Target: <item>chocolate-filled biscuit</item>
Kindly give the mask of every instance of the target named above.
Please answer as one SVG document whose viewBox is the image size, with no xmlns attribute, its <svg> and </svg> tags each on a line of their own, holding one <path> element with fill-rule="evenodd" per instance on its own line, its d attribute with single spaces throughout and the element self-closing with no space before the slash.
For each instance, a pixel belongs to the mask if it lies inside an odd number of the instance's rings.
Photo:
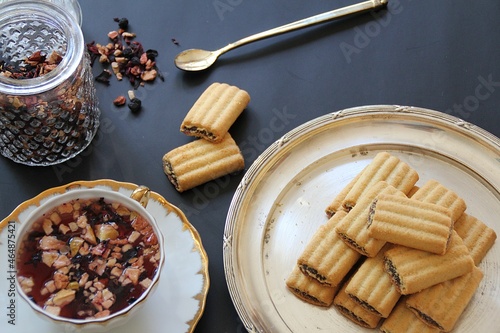
<svg viewBox="0 0 500 333">
<path fill-rule="evenodd" d="M 250 95 L 245 91 L 235 86 L 231 86 L 225 83 L 221 83 L 215 82 L 206 89 L 194 104 L 185 117 L 180 127 L 180 131 L 187 135 L 199 137 L 212 142 L 220 142 L 231 126 L 250 102 Z"/>
<path fill-rule="evenodd" d="M 164 155 L 162 160 L 164 171 L 170 181 L 175 187 L 177 191 L 182 192 L 225 175 L 244 169 L 244 159 L 239 148 L 228 132 L 220 143 L 212 143 L 202 139 L 199 139 L 174 149 Z"/>
<path fill-rule="evenodd" d="M 444 332 L 450 332 L 454 327 L 456 323 L 475 293 L 484 275 L 479 268 L 475 267 L 471 272 L 451 280 L 449 280 L 411 295 L 406 299 L 406 304 L 415 315 L 428 325 Z"/>
<path fill-rule="evenodd" d="M 493 245 L 497 237 L 496 232 L 474 216 L 465 213 L 455 222 L 454 227 L 459 236 L 462 238 L 464 243 L 467 247 L 476 265 L 478 265 L 486 255 L 489 250 Z"/>
<path fill-rule="evenodd" d="M 338 222 L 348 214 L 344 211 L 339 211 L 324 225 L 320 226 L 306 246 L 301 255 L 297 260 L 297 264 L 304 273 L 314 278 L 323 284 L 334 287 L 339 285 L 351 269 L 361 257 L 359 253 L 346 245 L 338 236 L 334 229 Z"/>
<path fill-rule="evenodd" d="M 438 333 L 441 331 L 439 329 L 431 327 L 418 318 L 406 305 L 406 297 L 402 297 L 391 313 L 388 318 L 384 320 L 379 329 L 383 333 Z"/>
<path fill-rule="evenodd" d="M 376 328 L 381 319 L 381 317 L 370 311 L 369 311 L 351 298 L 345 291 L 346 284 L 344 284 L 335 297 L 333 303 L 336 309 L 344 316 L 349 319 L 353 322 L 360 326 L 367 328 Z"/>
<path fill-rule="evenodd" d="M 369 215 L 368 228 L 371 237 L 392 243 L 427 251 L 438 254 L 445 254 L 453 227 L 453 223 L 451 217 L 451 212 L 448 208 L 435 204 L 416 200 L 400 196 L 390 195 L 379 195 L 374 201 L 372 207 L 373 213 Z"/>
<path fill-rule="evenodd" d="M 339 288 L 332 287 L 322 284 L 315 279 L 302 273 L 298 266 L 295 266 L 286 281 L 286 284 L 288 288 L 294 295 L 308 303 L 319 306 L 327 307 L 331 305 L 338 289 Z"/>
<path fill-rule="evenodd" d="M 379 152 L 365 169 L 364 169 L 359 178 L 353 185 L 351 189 L 346 195 L 342 204 L 345 209 L 350 210 L 355 206 L 359 198 L 374 185 L 380 181 L 384 181 L 399 190 L 405 194 L 412 190 L 419 177 L 417 172 L 407 164 L 395 156 L 392 155 L 387 152 Z"/>
<path fill-rule="evenodd" d="M 340 237 L 347 245 L 361 254 L 370 257 L 376 256 L 380 249 L 385 245 L 386 241 L 381 240 L 374 238 L 369 235 L 368 222 L 372 204 L 377 197 L 382 194 L 392 194 L 406 197 L 403 193 L 384 181 L 380 181 L 368 189 L 360 198 L 356 206 L 350 210 L 346 217 L 341 220 L 335 228 Z"/>
<path fill-rule="evenodd" d="M 332 201 L 325 210 L 326 213 L 329 218 L 333 216 L 337 211 L 342 210 L 346 210 L 343 206 L 342 204 L 346 196 L 360 177 L 364 170 L 364 169 L 356 175 L 340 192 L 336 194 L 336 195 Z"/>
<path fill-rule="evenodd" d="M 386 244 L 376 257 L 366 259 L 352 276 L 345 289 L 346 293 L 357 302 L 368 310 L 384 318 L 388 317 L 394 307 L 397 303 L 401 296 L 392 282 L 390 276 L 385 272 L 384 261 L 384 249 L 389 248 L 391 244 Z"/>
<path fill-rule="evenodd" d="M 450 280 L 468 273 L 475 267 L 474 262 L 467 248 L 458 234 L 452 230 L 452 234 L 447 252 L 443 255 L 436 254 L 399 245 L 396 245 L 385 252 L 385 268 L 399 292 L 404 295 L 415 293 L 445 281 Z"/>
<path fill-rule="evenodd" d="M 431 180 L 429 180 L 423 185 L 412 195 L 412 199 L 424 202 L 431 203 L 442 206 L 450 210 L 452 222 L 454 222 L 463 214 L 467 207 L 465 201 L 454 192 L 432 178 Z"/>
</svg>

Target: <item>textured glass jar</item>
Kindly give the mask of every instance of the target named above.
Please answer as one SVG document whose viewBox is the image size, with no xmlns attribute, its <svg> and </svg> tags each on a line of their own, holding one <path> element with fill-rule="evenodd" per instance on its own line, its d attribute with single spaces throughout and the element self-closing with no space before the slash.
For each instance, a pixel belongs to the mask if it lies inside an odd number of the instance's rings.
<svg viewBox="0 0 500 333">
<path fill-rule="evenodd" d="M 93 78 L 82 32 L 78 23 L 67 11 L 49 2 L 41 1 L 12 1 L 0 5 L 0 65 L 5 69 L 0 75 L 0 150 L 1 154 L 19 163 L 30 165 L 51 165 L 63 162 L 75 156 L 90 144 L 98 128 L 100 112 L 98 106 Z M 23 66 L 24 60 L 39 51 L 48 56 L 54 51 L 62 56 L 62 61 L 52 70 L 38 77 L 21 79 L 9 77 L 8 65 Z"/>
</svg>

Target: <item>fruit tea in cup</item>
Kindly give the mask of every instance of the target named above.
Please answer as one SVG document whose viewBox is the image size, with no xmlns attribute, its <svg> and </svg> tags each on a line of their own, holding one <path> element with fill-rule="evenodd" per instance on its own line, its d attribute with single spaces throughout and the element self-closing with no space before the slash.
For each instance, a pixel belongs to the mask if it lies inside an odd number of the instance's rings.
<svg viewBox="0 0 500 333">
<path fill-rule="evenodd" d="M 81 320 L 108 317 L 135 303 L 151 285 L 161 266 L 160 242 L 157 235 L 148 220 L 136 211 L 120 203 L 99 198 L 73 199 L 58 205 L 36 218 L 35 222 L 25 231 L 18 249 L 17 259 L 18 283 L 27 297 L 46 312 L 56 316 Z"/>
</svg>

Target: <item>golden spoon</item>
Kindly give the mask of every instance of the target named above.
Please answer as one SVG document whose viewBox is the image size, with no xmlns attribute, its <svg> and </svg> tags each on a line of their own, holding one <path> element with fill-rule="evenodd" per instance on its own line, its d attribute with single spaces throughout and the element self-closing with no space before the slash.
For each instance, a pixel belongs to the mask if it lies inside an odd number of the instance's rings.
<svg viewBox="0 0 500 333">
<path fill-rule="evenodd" d="M 215 51 L 210 51 L 199 49 L 188 49 L 178 54 L 174 60 L 176 67 L 182 70 L 189 71 L 200 71 L 206 69 L 215 63 L 219 56 L 231 50 L 249 43 L 292 31 L 308 27 L 336 19 L 341 17 L 374 9 L 387 4 L 388 0 L 369 0 L 316 15 L 306 18 L 278 27 L 249 36 L 227 45 Z"/>
</svg>

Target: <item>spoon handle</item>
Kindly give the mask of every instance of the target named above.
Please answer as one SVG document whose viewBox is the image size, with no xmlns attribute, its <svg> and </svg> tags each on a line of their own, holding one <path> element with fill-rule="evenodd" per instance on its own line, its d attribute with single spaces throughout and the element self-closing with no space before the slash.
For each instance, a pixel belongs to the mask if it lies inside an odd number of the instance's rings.
<svg viewBox="0 0 500 333">
<path fill-rule="evenodd" d="M 322 23 L 356 13 L 358 13 L 377 8 L 387 4 L 388 0 L 368 0 L 348 6 L 312 16 L 265 31 L 243 38 L 235 42 L 229 44 L 218 50 L 219 55 L 233 49 L 252 42 L 281 34 L 292 31 Z"/>
</svg>

